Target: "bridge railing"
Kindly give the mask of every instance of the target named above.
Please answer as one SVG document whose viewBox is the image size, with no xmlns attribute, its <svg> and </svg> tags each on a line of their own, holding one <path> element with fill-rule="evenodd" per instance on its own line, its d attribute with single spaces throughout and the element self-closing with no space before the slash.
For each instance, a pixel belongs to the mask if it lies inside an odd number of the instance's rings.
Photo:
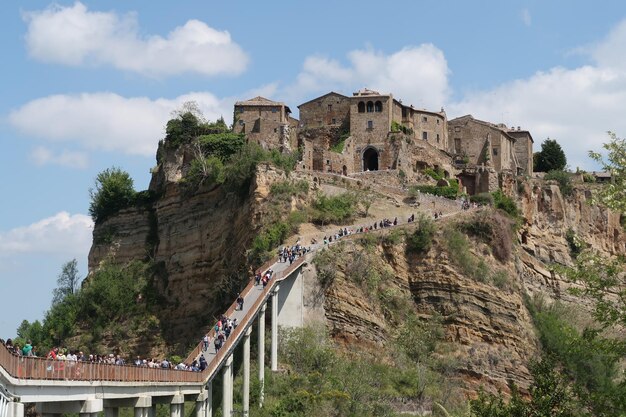
<svg viewBox="0 0 626 417">
<path fill-rule="evenodd" d="M 252 306 L 244 316 L 241 321 L 228 338 L 203 373 L 208 377 L 212 375 L 218 370 L 222 363 L 230 354 L 244 331 L 249 327 L 250 323 L 257 315 L 261 307 L 267 300 L 270 294 L 279 282 L 290 275 L 290 274 L 304 263 L 306 256 L 301 256 L 291 265 L 285 270 L 281 272 L 277 272 L 262 291 L 260 296 L 255 300 Z M 254 288 L 254 281 L 252 285 Z"/>
<path fill-rule="evenodd" d="M 198 357 L 203 350 L 203 341 L 201 340 L 186 358 L 185 363 L 190 364 Z M 251 278 L 247 285 L 241 292 L 242 297 L 245 297 L 254 288 L 255 284 L 254 278 Z M 272 258 L 260 267 L 256 271 L 263 273 L 269 269 L 277 260 L 277 258 Z M 238 305 L 236 299 L 228 308 L 225 314 L 226 316 L 230 316 L 235 310 Z M 212 340 L 216 337 L 216 333 L 213 325 L 206 335 Z"/>
<path fill-rule="evenodd" d="M 119 365 L 66 360 L 58 360 L 35 357 L 20 356 L 9 352 L 5 345 L 0 346 L 0 365 L 13 377 L 19 379 L 58 380 L 91 381 L 122 381 L 145 382 L 186 382 L 193 383 L 202 381 L 204 377 L 202 373 L 172 369 L 141 367 L 130 365 Z"/>
</svg>

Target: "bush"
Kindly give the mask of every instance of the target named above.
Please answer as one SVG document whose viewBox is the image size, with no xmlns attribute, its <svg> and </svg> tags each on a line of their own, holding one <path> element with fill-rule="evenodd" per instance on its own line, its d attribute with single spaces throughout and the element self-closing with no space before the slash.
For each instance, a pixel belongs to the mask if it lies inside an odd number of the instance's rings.
<svg viewBox="0 0 626 417">
<path fill-rule="evenodd" d="M 480 205 L 493 205 L 494 203 L 494 199 L 491 193 L 480 193 L 475 195 L 470 196 L 470 202 L 476 203 Z"/>
<path fill-rule="evenodd" d="M 511 255 L 513 247 L 513 229 L 514 223 L 504 215 L 498 212 L 482 212 L 476 214 L 466 221 L 459 223 L 459 228 L 468 235 L 473 236 L 490 246 L 493 254 L 500 262 L 507 262 Z"/>
<path fill-rule="evenodd" d="M 424 254 L 428 252 L 431 248 L 436 227 L 433 221 L 422 213 L 416 221 L 417 225 L 417 229 L 412 233 L 408 234 L 406 238 L 406 249 L 407 253 Z"/>
<path fill-rule="evenodd" d="M 552 170 L 545 175 L 544 180 L 552 180 L 556 181 L 558 185 L 563 196 L 568 196 L 572 195 L 573 191 L 573 187 L 571 183 L 571 179 L 570 174 L 564 171 L 556 170 Z"/>
<path fill-rule="evenodd" d="M 296 182 L 286 181 L 275 183 L 270 186 L 270 193 L 271 195 L 283 200 L 285 199 L 289 199 L 293 196 L 302 196 L 307 194 L 309 190 L 309 183 L 305 180 L 301 180 Z"/>
<path fill-rule="evenodd" d="M 424 185 L 420 186 L 414 186 L 410 188 L 409 193 L 417 193 L 417 191 L 437 196 L 440 196 L 451 199 L 455 199 L 458 194 L 458 187 L 451 186 L 447 186 L 441 187 L 429 185 Z M 415 191 L 411 191 L 412 188 Z"/>
<path fill-rule="evenodd" d="M 349 193 L 345 193 L 337 196 L 332 196 L 320 195 L 313 203 L 311 207 L 311 221 L 322 225 L 330 223 L 339 224 L 343 224 L 351 220 L 356 215 L 357 200 L 354 194 Z"/>
<path fill-rule="evenodd" d="M 215 157 L 224 162 L 229 160 L 234 155 L 242 149 L 245 143 L 245 135 L 241 134 L 237 134 L 230 132 L 223 132 L 206 135 L 198 136 L 198 142 L 202 150 L 205 155 Z"/>
<path fill-rule="evenodd" d="M 463 272 L 463 274 L 480 282 L 487 282 L 489 275 L 489 269 L 482 259 L 478 260 L 470 251 L 470 243 L 466 236 L 454 228 L 445 233 L 447 240 L 447 247 L 450 260 Z"/>
<path fill-rule="evenodd" d="M 574 230 L 570 228 L 566 231 L 565 238 L 567 243 L 570 251 L 571 258 L 577 258 L 582 251 L 587 248 L 586 242 L 579 237 L 574 231 Z"/>
<path fill-rule="evenodd" d="M 435 170 L 431 168 L 427 168 L 422 172 L 425 174 L 438 181 L 444 178 L 444 174 L 443 169 L 439 168 Z"/>
<path fill-rule="evenodd" d="M 498 190 L 492 193 L 495 208 L 503 211 L 511 217 L 515 219 L 519 216 L 519 212 L 516 204 L 514 200 L 506 195 L 500 190 Z"/>
<path fill-rule="evenodd" d="M 89 208 L 89 213 L 96 224 L 102 221 L 106 218 L 122 209 L 133 205 L 135 201 L 135 192 L 132 179 L 128 173 L 116 167 L 113 167 L 100 172 L 95 179 L 95 187 L 90 189 L 89 193 L 91 200 Z"/>
</svg>

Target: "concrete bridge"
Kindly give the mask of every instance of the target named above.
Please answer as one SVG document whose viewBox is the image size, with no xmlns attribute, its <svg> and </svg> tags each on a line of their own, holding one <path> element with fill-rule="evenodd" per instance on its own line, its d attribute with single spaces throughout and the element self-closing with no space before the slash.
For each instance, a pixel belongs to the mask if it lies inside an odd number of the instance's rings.
<svg viewBox="0 0 626 417">
<path fill-rule="evenodd" d="M 222 372 L 222 416 L 233 416 L 233 353 L 238 344 L 243 343 L 243 387 L 242 416 L 248 416 L 250 407 L 250 340 L 255 320 L 257 324 L 259 375 L 261 389 L 260 406 L 263 402 L 265 362 L 265 317 L 267 305 L 271 301 L 271 329 L 270 370 L 278 370 L 278 326 L 296 327 L 303 325 L 303 268 L 322 244 L 317 244 L 309 254 L 297 259 L 293 264 L 270 261 L 258 269 L 263 272 L 271 268 L 275 273 L 265 288 L 251 280 L 241 293 L 244 298 L 244 308 L 239 311 L 235 300 L 225 314 L 229 317 L 237 319 L 238 325 L 217 353 L 211 342 L 206 352 L 201 341 L 185 360 L 188 364 L 203 354 L 209 366 L 202 372 L 53 360 L 12 355 L 4 345 L 0 345 L 0 417 L 24 417 L 25 404 L 36 404 L 37 410 L 45 417 L 56 417 L 64 413 L 77 413 L 82 417 L 94 417 L 103 411 L 106 417 L 118 417 L 120 407 L 133 407 L 135 417 L 155 417 L 157 404 L 169 404 L 171 417 L 184 417 L 184 403 L 191 401 L 195 403 L 194 412 L 196 417 L 213 417 L 213 379 Z M 411 223 L 373 231 L 367 233 L 386 232 L 396 228 L 416 225 Z M 213 328 L 208 335 L 212 339 L 216 336 Z M 459 213 L 454 211 L 443 216 L 448 217 Z M 341 240 L 362 236 L 355 234 Z"/>
<path fill-rule="evenodd" d="M 302 296 L 298 291 L 301 286 L 293 284 L 302 280 L 302 268 L 311 254 L 296 259 L 293 264 L 269 262 L 259 270 L 264 271 L 271 268 L 275 273 L 264 289 L 261 285 L 255 286 L 253 279 L 242 292 L 244 299 L 244 309 L 238 310 L 235 301 L 226 312 L 227 317 L 237 318 L 238 325 L 217 353 L 211 343 L 208 351 L 203 351 L 202 342 L 188 356 L 186 364 L 203 354 L 209 366 L 203 372 L 54 360 L 18 356 L 10 353 L 4 345 L 0 345 L 0 417 L 24 417 L 25 404 L 36 404 L 37 411 L 45 417 L 56 417 L 64 413 L 79 413 L 80 417 L 94 417 L 99 413 L 104 412 L 105 417 L 118 417 L 120 407 L 133 407 L 135 417 L 155 417 L 157 404 L 169 404 L 171 417 L 184 417 L 184 402 L 195 402 L 195 417 L 211 417 L 213 413 L 213 380 L 221 371 L 222 377 L 222 412 L 225 417 L 233 414 L 233 353 L 238 344 L 243 343 L 243 415 L 248 417 L 250 404 L 250 339 L 256 319 L 257 324 L 259 375 L 261 386 L 261 404 L 263 400 L 265 361 L 265 317 L 267 305 L 271 301 L 271 342 L 270 369 L 275 372 L 278 368 L 278 326 L 282 320 L 286 323 L 293 322 L 288 305 L 297 305 Z M 295 301 L 285 302 L 289 297 L 295 297 Z M 212 339 L 216 333 L 212 329 L 209 335 Z"/>
</svg>

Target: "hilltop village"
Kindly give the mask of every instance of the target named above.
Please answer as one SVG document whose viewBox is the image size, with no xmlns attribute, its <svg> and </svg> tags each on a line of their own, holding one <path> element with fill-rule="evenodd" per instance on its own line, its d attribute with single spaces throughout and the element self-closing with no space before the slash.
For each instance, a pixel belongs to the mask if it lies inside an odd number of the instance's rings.
<svg viewBox="0 0 626 417">
<path fill-rule="evenodd" d="M 302 161 L 297 168 L 303 171 L 314 171 L 355 177 L 378 175 L 382 172 L 392 172 L 410 179 L 427 168 L 442 172 L 445 178 L 458 178 L 460 185 L 469 195 L 495 191 L 506 176 L 528 175 L 532 173 L 533 138 L 529 131 L 480 120 L 468 115 L 449 120 L 443 108 L 438 111 L 418 109 L 411 105 L 405 105 L 391 94 L 384 94 L 368 89 L 362 89 L 349 96 L 331 92 L 299 105 L 299 120 L 292 117 L 290 107 L 282 103 L 259 97 L 234 103 L 234 132 L 245 133 L 247 138 L 260 144 L 264 148 L 285 151 L 302 148 Z"/>
</svg>

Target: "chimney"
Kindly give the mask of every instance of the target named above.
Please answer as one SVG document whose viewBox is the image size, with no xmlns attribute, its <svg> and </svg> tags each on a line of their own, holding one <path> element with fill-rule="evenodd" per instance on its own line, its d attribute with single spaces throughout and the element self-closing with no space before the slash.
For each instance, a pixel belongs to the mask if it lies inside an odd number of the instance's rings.
<svg viewBox="0 0 626 417">
<path fill-rule="evenodd" d="M 517 131 L 520 131 L 521 130 L 519 125 L 518 127 L 517 125 Z"/>
</svg>

